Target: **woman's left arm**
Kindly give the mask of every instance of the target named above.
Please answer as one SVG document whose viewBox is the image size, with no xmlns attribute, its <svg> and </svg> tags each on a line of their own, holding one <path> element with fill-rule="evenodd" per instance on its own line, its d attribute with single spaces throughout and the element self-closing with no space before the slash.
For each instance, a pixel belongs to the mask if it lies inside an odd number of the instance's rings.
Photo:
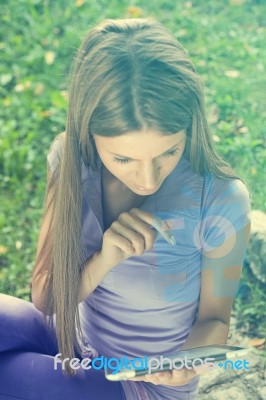
<svg viewBox="0 0 266 400">
<path fill-rule="evenodd" d="M 245 227 L 236 232 L 231 236 L 220 246 L 210 251 L 202 252 L 201 288 L 199 306 L 197 319 L 186 341 L 180 349 L 181 350 L 215 344 L 226 344 L 228 336 L 231 312 L 233 303 L 238 287 L 242 269 L 245 253 L 249 238 L 251 225 L 249 222 Z M 158 385 L 180 386 L 186 384 L 196 376 L 205 372 L 201 367 L 197 372 L 193 369 L 181 368 L 183 369 L 144 375 L 140 377 L 132 378 L 132 380 L 140 380 Z"/>
<path fill-rule="evenodd" d="M 232 306 L 239 284 L 246 249 L 249 238 L 251 225 L 250 223 L 237 232 L 228 239 L 219 247 L 211 251 L 203 253 L 202 258 L 201 285 L 201 290 L 198 315 L 197 320 L 185 343 L 179 350 L 215 344 L 222 344 L 226 343 L 228 335 Z"/>
</svg>

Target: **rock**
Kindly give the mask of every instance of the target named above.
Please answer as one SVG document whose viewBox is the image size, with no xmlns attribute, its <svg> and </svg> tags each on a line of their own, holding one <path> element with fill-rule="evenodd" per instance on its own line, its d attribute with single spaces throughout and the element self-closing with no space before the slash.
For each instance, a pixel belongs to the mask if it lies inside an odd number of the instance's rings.
<svg viewBox="0 0 266 400">
<path fill-rule="evenodd" d="M 245 393 L 246 391 L 244 387 L 242 388 L 231 387 L 227 389 L 224 389 L 226 388 L 217 391 L 212 395 L 212 399 L 215 400 L 235 400 L 246 399 Z"/>
<path fill-rule="evenodd" d="M 231 366 L 226 369 L 217 367 L 200 377 L 199 388 L 197 400 L 261 400 L 265 398 L 265 380 L 261 378 L 261 374 L 264 369 L 264 352 L 256 349 L 250 348 L 250 352 L 244 359 L 249 362 L 249 369 L 233 370 Z"/>
<path fill-rule="evenodd" d="M 266 214 L 259 210 L 251 210 L 251 229 L 250 238 L 247 250 L 249 266 L 250 266 L 251 270 L 257 279 L 266 284 Z"/>
<path fill-rule="evenodd" d="M 261 397 L 261 399 L 265 399 L 266 397 L 266 386 L 263 387 L 258 389 L 258 392 Z"/>
</svg>

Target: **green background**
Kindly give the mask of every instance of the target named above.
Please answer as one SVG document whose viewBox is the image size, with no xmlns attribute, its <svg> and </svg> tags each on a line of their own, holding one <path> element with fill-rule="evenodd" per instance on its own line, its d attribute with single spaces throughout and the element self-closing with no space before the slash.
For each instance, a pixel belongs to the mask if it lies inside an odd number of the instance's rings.
<svg viewBox="0 0 266 400">
<path fill-rule="evenodd" d="M 42 215 L 46 176 L 46 157 L 49 146 L 54 136 L 64 130 L 67 103 L 68 75 L 73 58 L 86 31 L 105 18 L 116 18 L 153 16 L 170 29 L 188 51 L 193 62 L 204 83 L 208 118 L 217 148 L 223 156 L 246 182 L 250 191 L 253 209 L 266 210 L 265 181 L 265 116 L 266 112 L 265 83 L 265 18 L 266 12 L 265 1 L 246 0 L 176 1 L 171 0 L 139 1 L 132 2 L 120 0 L 64 1 L 13 0 L 1 3 L 0 40 L 1 61 L 0 66 L 0 187 L 1 193 L 0 230 L 0 292 L 30 300 L 29 282 L 36 252 L 40 221 Z M 249 334 L 264 334 L 263 320 L 265 305 L 265 297 L 262 286 L 254 279 L 245 263 L 238 293 L 234 302 L 233 312 L 237 318 L 238 328 Z"/>
</svg>

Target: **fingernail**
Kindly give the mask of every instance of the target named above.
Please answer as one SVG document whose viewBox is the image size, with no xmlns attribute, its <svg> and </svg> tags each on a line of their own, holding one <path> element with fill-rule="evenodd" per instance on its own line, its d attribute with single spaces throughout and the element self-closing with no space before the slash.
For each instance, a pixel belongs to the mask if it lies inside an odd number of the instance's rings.
<svg viewBox="0 0 266 400">
<path fill-rule="evenodd" d="M 172 221 L 168 221 L 165 223 L 168 228 L 171 229 L 172 229 L 174 225 Z"/>
<path fill-rule="evenodd" d="M 171 235 L 169 241 L 170 239 L 170 243 L 173 245 L 176 245 L 176 241 L 173 235 Z"/>
</svg>

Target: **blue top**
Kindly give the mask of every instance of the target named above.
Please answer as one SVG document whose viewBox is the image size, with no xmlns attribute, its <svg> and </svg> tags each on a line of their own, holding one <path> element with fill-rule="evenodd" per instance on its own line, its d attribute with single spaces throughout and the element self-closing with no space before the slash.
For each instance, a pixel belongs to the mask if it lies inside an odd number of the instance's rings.
<svg viewBox="0 0 266 400">
<path fill-rule="evenodd" d="M 162 236 L 154 243 L 154 247 L 140 256 L 134 256 L 116 265 L 96 288 L 79 306 L 82 329 L 85 343 L 81 343 L 85 356 L 126 357 L 130 358 L 159 355 L 178 351 L 185 342 L 197 317 L 199 303 L 202 251 L 207 252 L 220 245 L 235 232 L 250 222 L 250 203 L 248 191 L 243 183 L 236 179 L 228 180 L 220 179 L 210 174 L 203 177 L 194 173 L 188 160 L 183 155 L 174 169 L 165 180 L 157 192 L 147 198 L 140 208 L 174 224 L 172 231 L 176 241 L 176 246 L 170 245 Z M 101 196 L 101 171 L 102 163 L 99 157 L 97 161 L 98 169 L 94 171 L 82 164 L 83 212 L 83 234 L 88 256 L 101 249 L 104 229 Z M 121 381 L 128 399 L 151 399 L 155 400 L 166 399 L 192 399 L 197 390 L 199 376 L 185 385 L 175 387 L 163 385 L 156 385 L 146 382 Z M 55 140 L 48 156 L 50 166 L 53 170 L 59 161 L 62 144 L 59 140 Z M 234 296 L 237 288 L 228 280 L 228 295 Z M 214 287 L 219 291 L 219 283 Z"/>
</svg>

